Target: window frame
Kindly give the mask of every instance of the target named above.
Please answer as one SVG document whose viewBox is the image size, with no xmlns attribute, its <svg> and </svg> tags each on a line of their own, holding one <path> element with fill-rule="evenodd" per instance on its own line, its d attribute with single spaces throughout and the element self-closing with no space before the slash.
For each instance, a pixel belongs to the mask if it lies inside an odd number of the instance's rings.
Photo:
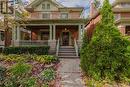
<svg viewBox="0 0 130 87">
<path fill-rule="evenodd" d="M 51 14 L 49 13 L 42 13 L 42 19 L 51 19 Z M 46 15 L 46 17 L 43 16 Z"/>
<path fill-rule="evenodd" d="M 69 13 L 67 12 L 62 12 L 61 15 L 61 17 L 59 18 L 64 19 L 69 19 Z M 63 14 L 65 16 L 66 14 L 66 17 L 63 17 Z"/>
</svg>

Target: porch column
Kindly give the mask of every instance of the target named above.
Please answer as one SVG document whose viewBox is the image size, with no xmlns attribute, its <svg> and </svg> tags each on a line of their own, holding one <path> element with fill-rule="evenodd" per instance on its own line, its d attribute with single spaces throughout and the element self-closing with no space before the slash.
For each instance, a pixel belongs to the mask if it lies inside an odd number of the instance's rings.
<svg viewBox="0 0 130 87">
<path fill-rule="evenodd" d="M 20 35 L 21 37 L 20 30 L 20 26 L 17 26 L 17 40 L 20 40 Z"/>
<path fill-rule="evenodd" d="M 79 32 L 78 40 L 81 40 L 81 27 L 83 26 L 79 25 L 78 33 Z"/>
<path fill-rule="evenodd" d="M 55 54 L 56 49 L 56 45 L 55 34 L 55 25 L 50 25 L 50 33 L 49 31 L 50 35 L 49 43 L 48 43 L 50 47 L 50 54 Z"/>
<path fill-rule="evenodd" d="M 119 30 L 122 34 L 123 35 L 125 36 L 126 32 L 126 26 L 124 25 L 119 25 L 118 28 Z"/>
<path fill-rule="evenodd" d="M 57 26 L 53 25 L 53 40 L 56 40 L 56 27 Z"/>
<path fill-rule="evenodd" d="M 49 31 L 50 38 L 48 39 L 52 40 L 52 25 L 50 25 L 50 33 Z"/>
<path fill-rule="evenodd" d="M 81 40 L 83 37 L 85 29 L 85 25 L 84 24 L 80 27 L 82 28 L 81 33 Z"/>
</svg>

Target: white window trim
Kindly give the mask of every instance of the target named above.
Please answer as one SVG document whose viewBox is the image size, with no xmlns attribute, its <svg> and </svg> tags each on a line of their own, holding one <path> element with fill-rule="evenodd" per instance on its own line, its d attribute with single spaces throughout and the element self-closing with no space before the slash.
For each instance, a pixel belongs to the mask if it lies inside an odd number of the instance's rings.
<svg viewBox="0 0 130 87">
<path fill-rule="evenodd" d="M 50 14 L 50 18 L 49 19 L 52 19 L 52 15 L 51 12 L 42 12 L 41 14 L 41 18 L 44 19 L 43 16 L 43 14 Z M 47 20 L 48 18 L 45 19 Z"/>
<path fill-rule="evenodd" d="M 50 3 L 46 3 L 42 3 L 41 8 L 43 10 L 47 11 L 50 10 L 51 10 L 51 4 Z M 50 5 L 50 9 L 47 8 L 47 5 L 49 4 Z M 45 5 L 45 8 L 43 9 L 43 4 Z"/>
<path fill-rule="evenodd" d="M 70 17 L 69 12 L 61 12 L 60 15 L 60 19 L 70 19 Z M 62 18 L 62 14 L 68 14 L 68 18 Z"/>
</svg>

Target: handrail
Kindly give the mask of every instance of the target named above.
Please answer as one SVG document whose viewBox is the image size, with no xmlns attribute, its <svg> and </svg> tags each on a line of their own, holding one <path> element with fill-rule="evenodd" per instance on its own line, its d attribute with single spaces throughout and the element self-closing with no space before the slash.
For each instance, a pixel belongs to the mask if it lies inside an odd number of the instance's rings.
<svg viewBox="0 0 130 87">
<path fill-rule="evenodd" d="M 74 39 L 74 45 L 76 53 L 77 58 L 79 55 L 78 51 L 78 47 L 76 39 Z"/>
<path fill-rule="evenodd" d="M 58 56 L 60 44 L 59 42 L 59 38 L 57 42 L 56 52 L 56 56 Z"/>
</svg>

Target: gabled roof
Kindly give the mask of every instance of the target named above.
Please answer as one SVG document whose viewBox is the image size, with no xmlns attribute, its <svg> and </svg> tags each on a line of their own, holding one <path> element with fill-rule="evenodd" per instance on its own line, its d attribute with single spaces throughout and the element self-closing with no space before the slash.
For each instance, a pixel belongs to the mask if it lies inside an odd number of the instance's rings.
<svg viewBox="0 0 130 87">
<path fill-rule="evenodd" d="M 42 4 L 40 3 L 44 1 L 49 1 L 56 5 L 56 6 L 60 7 L 64 7 L 64 6 L 55 0 L 34 0 L 34 1 L 30 3 L 27 7 L 27 8 L 30 7 L 34 7 L 40 5 L 38 4 Z"/>
</svg>

